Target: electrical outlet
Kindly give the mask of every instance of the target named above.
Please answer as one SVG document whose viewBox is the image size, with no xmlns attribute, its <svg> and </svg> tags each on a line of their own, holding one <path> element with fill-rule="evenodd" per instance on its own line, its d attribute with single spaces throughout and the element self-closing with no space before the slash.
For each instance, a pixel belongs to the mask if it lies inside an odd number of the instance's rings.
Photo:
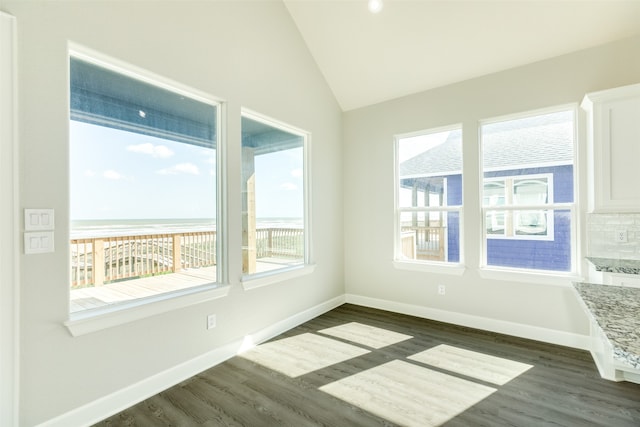
<svg viewBox="0 0 640 427">
<path fill-rule="evenodd" d="M 617 229 L 615 232 L 615 241 L 618 243 L 627 243 L 628 241 L 628 233 L 626 229 Z"/>
<path fill-rule="evenodd" d="M 446 286 L 442 284 L 439 284 L 437 290 L 439 295 L 445 295 L 446 293 Z"/>
<path fill-rule="evenodd" d="M 215 328 L 216 324 L 216 316 L 215 314 L 211 314 L 207 316 L 207 329 L 211 329 Z"/>
</svg>

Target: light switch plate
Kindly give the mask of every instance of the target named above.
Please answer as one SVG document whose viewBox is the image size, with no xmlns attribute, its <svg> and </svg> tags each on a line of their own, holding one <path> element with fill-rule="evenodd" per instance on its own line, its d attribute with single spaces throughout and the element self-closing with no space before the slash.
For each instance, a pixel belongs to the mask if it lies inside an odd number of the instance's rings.
<svg viewBox="0 0 640 427">
<path fill-rule="evenodd" d="M 24 232 L 24 246 L 25 254 L 32 254 L 47 253 L 54 252 L 54 233 L 51 231 L 44 232 Z"/>
<path fill-rule="evenodd" d="M 25 231 L 50 230 L 55 230 L 54 209 L 24 209 L 24 215 Z"/>
</svg>

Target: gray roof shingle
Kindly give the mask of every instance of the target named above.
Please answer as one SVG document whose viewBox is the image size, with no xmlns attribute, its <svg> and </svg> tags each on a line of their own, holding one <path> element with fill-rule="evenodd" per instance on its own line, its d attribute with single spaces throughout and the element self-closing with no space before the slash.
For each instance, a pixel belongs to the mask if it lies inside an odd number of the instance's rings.
<svg viewBox="0 0 640 427">
<path fill-rule="evenodd" d="M 573 123 L 569 116 L 573 112 L 561 112 L 523 119 L 506 121 L 484 125 L 482 129 L 483 157 L 484 170 L 501 169 L 512 169 L 552 164 L 573 164 Z M 433 148 L 408 159 L 400 164 L 400 177 L 437 176 L 458 174 L 462 171 L 461 132 L 451 132 L 446 141 Z"/>
</svg>

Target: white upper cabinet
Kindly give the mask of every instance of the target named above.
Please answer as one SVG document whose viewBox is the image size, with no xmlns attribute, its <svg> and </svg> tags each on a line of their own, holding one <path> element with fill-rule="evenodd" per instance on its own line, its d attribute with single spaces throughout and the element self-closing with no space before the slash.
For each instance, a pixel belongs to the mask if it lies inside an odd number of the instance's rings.
<svg viewBox="0 0 640 427">
<path fill-rule="evenodd" d="M 582 108 L 587 112 L 588 164 L 589 212 L 640 212 L 640 84 L 628 86 L 587 94 L 582 103 Z"/>
</svg>

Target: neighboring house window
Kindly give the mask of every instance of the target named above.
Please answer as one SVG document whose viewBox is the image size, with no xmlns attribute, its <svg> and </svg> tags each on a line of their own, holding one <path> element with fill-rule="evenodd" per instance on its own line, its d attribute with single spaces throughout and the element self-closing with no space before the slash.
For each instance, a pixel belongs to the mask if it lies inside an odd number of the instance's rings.
<svg viewBox="0 0 640 427">
<path fill-rule="evenodd" d="M 74 55 L 70 59 L 70 145 L 71 291 L 70 311 L 74 312 L 148 298 L 216 282 L 219 251 L 217 229 L 217 153 L 220 105 L 205 96 L 174 86 L 146 74 L 136 74 L 96 62 L 84 55 Z"/>
<path fill-rule="evenodd" d="M 306 157 L 308 136 L 306 133 L 249 112 L 243 112 L 241 121 L 242 127 L 242 251 L 243 259 L 242 270 L 244 275 L 250 275 L 280 271 L 305 264 L 307 257 L 308 237 L 306 198 Z"/>
<path fill-rule="evenodd" d="M 482 164 L 483 182 L 482 191 L 484 227 L 483 242 L 485 266 L 569 272 L 574 270 L 575 237 L 574 168 L 574 110 L 568 110 L 526 116 L 514 119 L 486 122 L 481 125 Z"/>
<path fill-rule="evenodd" d="M 547 205 L 553 203 L 553 174 L 528 175 L 493 178 L 484 178 L 483 206 L 488 208 L 502 207 L 506 205 L 521 206 Z M 486 209 L 486 233 L 488 238 L 541 239 L 553 239 L 553 215 L 547 215 L 546 210 L 511 211 Z"/>
<path fill-rule="evenodd" d="M 434 130 L 408 136 L 396 137 L 396 168 L 397 172 L 396 189 L 396 245 L 395 258 L 399 261 L 442 262 L 461 263 L 461 240 L 460 231 L 462 204 L 462 132 L 460 126 L 450 128 Z"/>
</svg>

